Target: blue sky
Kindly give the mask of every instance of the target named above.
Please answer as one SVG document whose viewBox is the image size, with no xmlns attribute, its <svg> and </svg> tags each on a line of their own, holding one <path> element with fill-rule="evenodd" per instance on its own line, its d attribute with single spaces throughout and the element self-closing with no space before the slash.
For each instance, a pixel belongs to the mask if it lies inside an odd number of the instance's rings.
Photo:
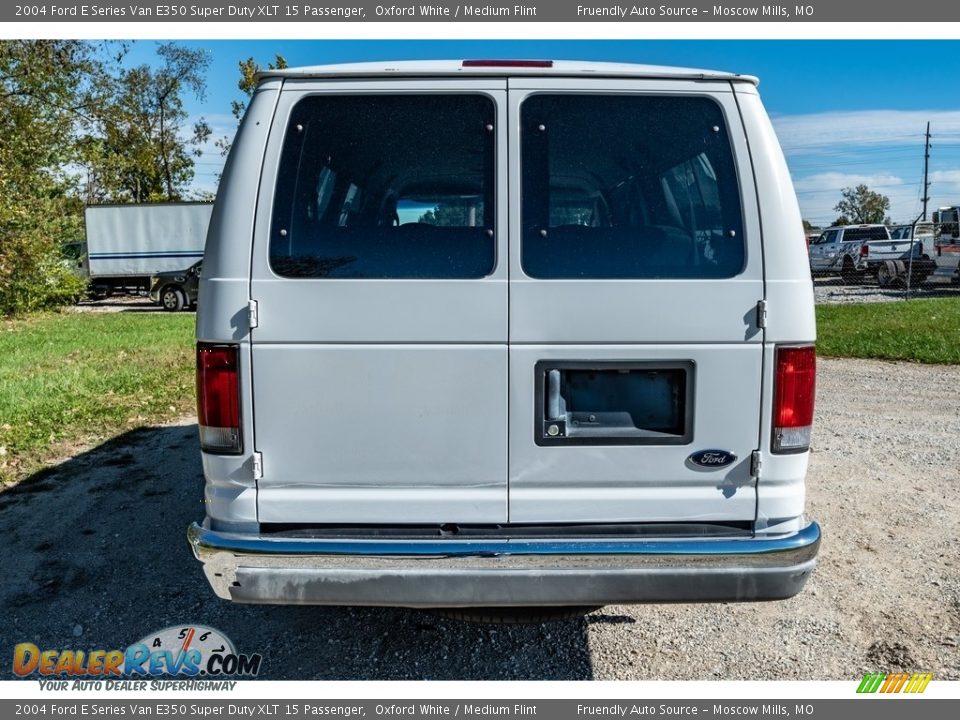
<svg viewBox="0 0 960 720">
<path fill-rule="evenodd" d="M 487 57 L 527 57 L 646 63 L 720 69 L 760 76 L 760 92 L 785 150 L 804 217 L 815 223 L 830 223 L 841 188 L 863 183 L 890 197 L 893 221 L 909 221 L 919 213 L 923 164 L 923 136 L 926 122 L 931 121 L 930 209 L 960 201 L 960 41 L 937 41 L 689 40 L 518 41 L 268 40 L 180 41 L 185 45 L 210 51 L 211 62 L 206 101 L 187 100 L 190 115 L 206 117 L 217 135 L 232 134 L 236 126 L 230 113 L 230 100 L 242 98 L 236 87 L 238 61 L 251 55 L 264 66 L 279 52 L 291 66 L 374 60 Z M 197 163 L 196 188 L 212 189 L 223 160 L 211 143 Z M 135 41 L 128 63 L 155 62 L 155 41 Z"/>
</svg>

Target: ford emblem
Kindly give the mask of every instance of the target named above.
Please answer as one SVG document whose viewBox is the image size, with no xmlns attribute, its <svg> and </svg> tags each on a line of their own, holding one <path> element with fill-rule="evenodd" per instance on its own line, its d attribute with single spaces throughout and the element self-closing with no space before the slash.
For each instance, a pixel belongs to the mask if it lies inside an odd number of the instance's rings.
<svg viewBox="0 0 960 720">
<path fill-rule="evenodd" d="M 737 456 L 727 451 L 714 449 L 709 449 L 696 452 L 689 456 L 688 460 L 695 465 L 707 468 L 718 468 L 725 467 L 732 464 L 737 458 Z"/>
</svg>

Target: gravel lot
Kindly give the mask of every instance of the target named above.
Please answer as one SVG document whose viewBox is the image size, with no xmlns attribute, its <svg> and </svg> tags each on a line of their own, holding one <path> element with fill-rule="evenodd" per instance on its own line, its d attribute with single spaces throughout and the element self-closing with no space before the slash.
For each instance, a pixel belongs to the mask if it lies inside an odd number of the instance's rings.
<svg viewBox="0 0 960 720">
<path fill-rule="evenodd" d="M 30 641 L 47 648 L 122 648 L 152 631 L 180 623 L 200 623 L 223 630 L 243 652 L 264 655 L 262 677 L 273 679 L 858 679 L 864 672 L 900 669 L 933 672 L 936 679 L 960 679 L 960 472 L 959 369 L 864 361 L 822 360 L 808 503 L 810 515 L 821 522 L 825 535 L 817 571 L 801 596 L 781 603 L 608 607 L 579 620 L 535 626 L 506 627 L 473 625 L 405 610 L 239 606 L 217 600 L 210 591 L 183 538 L 186 524 L 203 516 L 201 471 L 193 422 L 132 432 L 67 461 L 0 496 L 0 513 L 5 551 L 0 557 L 0 648 L 7 652 L 18 642 Z"/>
<path fill-rule="evenodd" d="M 816 304 L 841 304 L 904 301 L 906 292 L 904 287 L 881 288 L 875 281 L 867 280 L 861 284 L 845 285 L 840 278 L 832 276 L 814 278 L 814 294 Z M 960 297 L 960 286 L 939 280 L 935 282 L 931 281 L 911 290 L 910 298 Z"/>
<path fill-rule="evenodd" d="M 120 294 L 101 299 L 95 299 L 83 300 L 70 308 L 75 312 L 96 312 L 100 313 L 121 312 L 134 312 L 138 313 L 149 312 L 164 312 L 160 306 L 154 303 L 145 295 L 133 295 Z"/>
</svg>

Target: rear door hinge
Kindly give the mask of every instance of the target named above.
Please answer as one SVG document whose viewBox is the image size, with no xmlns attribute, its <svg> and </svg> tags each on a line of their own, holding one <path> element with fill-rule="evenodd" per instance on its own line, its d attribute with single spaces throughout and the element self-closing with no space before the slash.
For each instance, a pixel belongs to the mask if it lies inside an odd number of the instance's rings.
<svg viewBox="0 0 960 720">
<path fill-rule="evenodd" d="M 258 480 L 263 477 L 263 468 L 262 453 L 258 452 L 254 452 L 252 456 L 252 469 L 253 479 Z"/>
<path fill-rule="evenodd" d="M 760 450 L 754 450 L 751 455 L 750 473 L 752 477 L 759 479 L 762 465 Z"/>
<path fill-rule="evenodd" d="M 258 327 L 258 302 L 254 300 L 248 300 L 248 322 L 249 330 Z"/>
<path fill-rule="evenodd" d="M 767 300 L 760 300 L 757 304 L 757 328 L 767 328 Z"/>
</svg>

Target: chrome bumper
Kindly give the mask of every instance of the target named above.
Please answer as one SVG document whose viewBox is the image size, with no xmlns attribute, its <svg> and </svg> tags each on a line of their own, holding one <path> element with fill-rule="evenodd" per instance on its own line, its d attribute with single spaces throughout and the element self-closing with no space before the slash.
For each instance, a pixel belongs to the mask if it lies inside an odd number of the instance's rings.
<svg viewBox="0 0 960 720">
<path fill-rule="evenodd" d="M 820 528 L 815 522 L 789 535 L 712 539 L 623 539 L 367 540 L 278 538 L 217 532 L 193 523 L 188 530 L 188 540 L 217 596 L 244 603 L 442 607 L 553 605 L 594 605 L 655 602 L 740 601 L 784 599 L 799 593 L 813 571 L 820 541 Z"/>
</svg>

